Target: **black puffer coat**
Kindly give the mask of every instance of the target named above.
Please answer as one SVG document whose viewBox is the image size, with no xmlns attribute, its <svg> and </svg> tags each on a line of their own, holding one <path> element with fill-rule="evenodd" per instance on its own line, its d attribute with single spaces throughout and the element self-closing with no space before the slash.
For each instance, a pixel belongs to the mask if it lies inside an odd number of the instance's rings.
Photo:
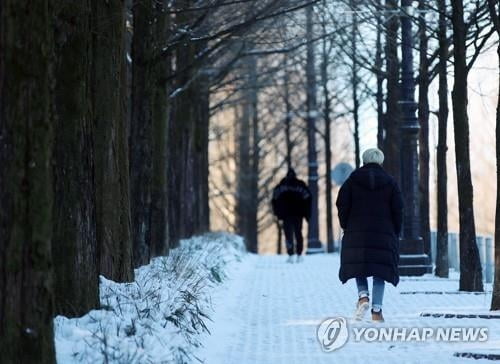
<svg viewBox="0 0 500 364">
<path fill-rule="evenodd" d="M 311 211 L 311 202 L 312 196 L 310 190 L 304 182 L 296 178 L 294 173 L 289 173 L 289 175 L 285 178 L 274 188 L 272 202 L 273 211 L 277 218 L 281 220 L 290 217 L 299 217 L 309 219 Z"/>
<path fill-rule="evenodd" d="M 399 255 L 399 235 L 402 227 L 403 205 L 400 189 L 394 179 L 389 175 L 377 164 L 370 163 L 354 171 L 340 189 L 336 204 L 338 208 L 340 224 L 344 231 L 341 254 L 341 267 L 339 273 L 340 280 L 344 283 L 351 278 L 376 276 L 396 286 L 399 281 L 398 267 Z"/>
</svg>

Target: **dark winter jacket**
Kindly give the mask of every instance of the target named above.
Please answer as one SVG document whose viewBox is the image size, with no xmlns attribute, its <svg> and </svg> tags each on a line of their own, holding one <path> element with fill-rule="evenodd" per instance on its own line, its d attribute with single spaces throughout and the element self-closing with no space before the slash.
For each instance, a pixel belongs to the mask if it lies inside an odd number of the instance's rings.
<svg viewBox="0 0 500 364">
<path fill-rule="evenodd" d="M 273 192 L 272 205 L 274 214 L 281 220 L 290 217 L 300 217 L 309 219 L 311 211 L 311 192 L 305 183 L 294 176 L 287 176 L 274 188 Z"/>
<path fill-rule="evenodd" d="M 341 253 L 341 267 L 339 273 L 340 280 L 344 283 L 350 278 L 376 276 L 396 286 L 399 281 L 398 267 L 399 255 L 399 235 L 402 227 L 403 205 L 400 189 L 394 179 L 389 175 L 377 164 L 368 164 L 353 172 L 340 189 L 336 204 L 338 208 L 340 224 L 344 231 Z"/>
</svg>

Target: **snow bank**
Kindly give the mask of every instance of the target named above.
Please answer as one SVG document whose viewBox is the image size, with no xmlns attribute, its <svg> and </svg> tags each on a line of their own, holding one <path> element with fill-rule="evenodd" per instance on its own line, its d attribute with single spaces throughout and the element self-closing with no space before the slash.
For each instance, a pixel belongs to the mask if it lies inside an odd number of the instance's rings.
<svg viewBox="0 0 500 364">
<path fill-rule="evenodd" d="M 101 276 L 100 287 L 101 309 L 92 311 L 80 318 L 69 319 L 63 316 L 57 316 L 54 320 L 57 363 L 193 363 L 195 349 L 201 345 L 200 340 L 201 334 L 209 331 L 205 323 L 209 318 L 208 313 L 211 308 L 210 290 L 224 281 L 229 263 L 242 260 L 245 250 L 242 238 L 227 233 L 211 233 L 206 235 L 181 241 L 180 246 L 170 252 L 169 256 L 156 258 L 148 265 L 135 269 L 135 281 L 131 283 L 116 283 Z"/>
</svg>

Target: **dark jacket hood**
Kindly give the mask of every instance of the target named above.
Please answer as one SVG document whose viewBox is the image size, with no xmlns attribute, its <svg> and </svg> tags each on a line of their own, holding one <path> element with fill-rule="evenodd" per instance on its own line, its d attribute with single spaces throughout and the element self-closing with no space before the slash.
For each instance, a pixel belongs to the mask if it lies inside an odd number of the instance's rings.
<svg viewBox="0 0 500 364">
<path fill-rule="evenodd" d="M 377 190 L 384 187 L 393 182 L 393 178 L 385 172 L 381 166 L 375 163 L 369 163 L 360 168 L 356 170 L 351 174 L 350 179 L 355 183 L 367 189 L 372 190 Z"/>
<path fill-rule="evenodd" d="M 288 178 L 292 179 L 296 178 L 296 173 L 294 169 L 292 168 L 290 168 L 287 173 L 286 178 Z"/>
</svg>

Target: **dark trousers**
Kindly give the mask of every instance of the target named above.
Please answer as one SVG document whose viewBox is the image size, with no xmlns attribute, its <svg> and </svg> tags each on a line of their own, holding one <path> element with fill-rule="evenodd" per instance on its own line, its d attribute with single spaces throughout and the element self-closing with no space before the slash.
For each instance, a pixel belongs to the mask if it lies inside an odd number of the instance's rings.
<svg viewBox="0 0 500 364">
<path fill-rule="evenodd" d="M 291 216 L 283 219 L 283 227 L 285 235 L 287 250 L 288 255 L 294 255 L 294 238 L 295 236 L 296 248 L 296 254 L 301 255 L 303 250 L 302 222 L 303 218 L 296 216 Z"/>
</svg>

